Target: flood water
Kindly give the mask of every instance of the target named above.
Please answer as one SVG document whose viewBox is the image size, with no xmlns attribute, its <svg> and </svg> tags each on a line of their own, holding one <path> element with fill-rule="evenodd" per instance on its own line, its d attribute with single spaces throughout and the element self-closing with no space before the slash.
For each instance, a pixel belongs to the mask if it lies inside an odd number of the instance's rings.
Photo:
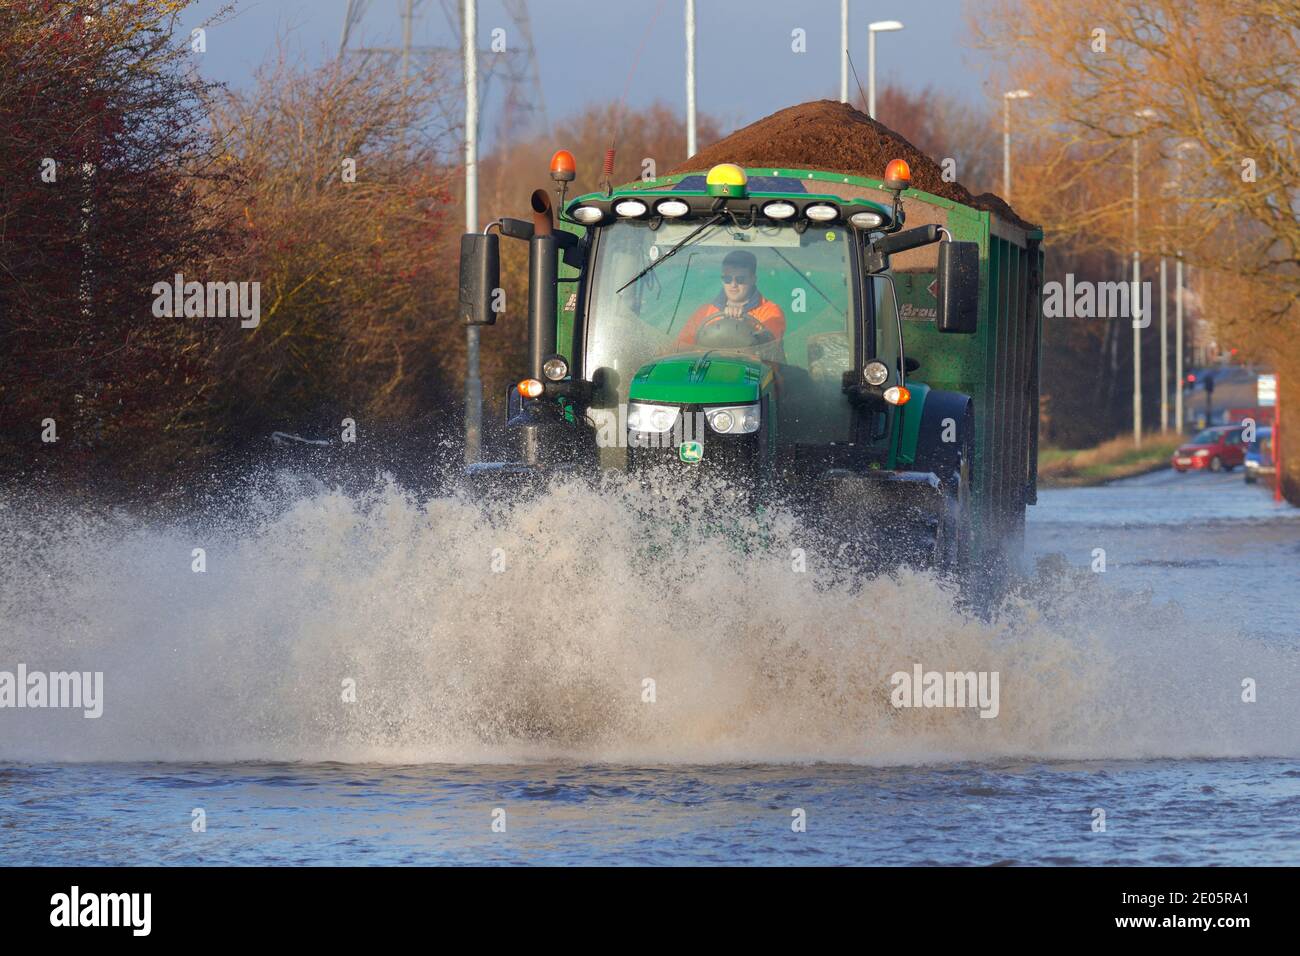
<svg viewBox="0 0 1300 956">
<path fill-rule="evenodd" d="M 1300 864 L 1300 513 L 1233 475 L 1158 474 L 1093 489 L 1045 491 L 1029 514 L 1024 586 L 990 617 L 970 616 L 945 585 L 919 573 L 853 583 L 792 524 L 768 530 L 760 553 L 642 524 L 619 494 L 561 490 L 492 521 L 457 499 L 417 500 L 388 485 L 362 496 L 300 491 L 244 516 L 171 525 L 0 501 L 0 670 L 102 672 L 102 717 L 71 709 L 0 709 L 0 864 L 832 863 L 837 864 Z M 895 708 L 891 675 L 932 670 L 999 674 L 995 717 L 972 707 Z"/>
</svg>

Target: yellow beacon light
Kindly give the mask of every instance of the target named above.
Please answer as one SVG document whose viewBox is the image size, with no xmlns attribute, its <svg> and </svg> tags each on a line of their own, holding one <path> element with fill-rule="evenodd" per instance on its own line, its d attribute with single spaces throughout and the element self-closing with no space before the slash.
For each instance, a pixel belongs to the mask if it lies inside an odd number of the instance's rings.
<svg viewBox="0 0 1300 956">
<path fill-rule="evenodd" d="M 740 166 L 729 163 L 717 165 L 710 169 L 706 178 L 707 192 L 709 196 L 732 198 L 744 198 L 747 194 L 747 176 L 745 172 Z"/>
</svg>

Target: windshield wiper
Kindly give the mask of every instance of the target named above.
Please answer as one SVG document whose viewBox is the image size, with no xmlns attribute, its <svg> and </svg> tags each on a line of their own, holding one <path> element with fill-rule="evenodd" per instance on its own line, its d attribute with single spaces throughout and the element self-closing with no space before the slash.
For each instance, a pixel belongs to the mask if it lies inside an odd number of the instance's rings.
<svg viewBox="0 0 1300 956">
<path fill-rule="evenodd" d="M 617 290 L 616 294 L 620 293 L 643 277 L 667 259 L 675 254 L 690 241 L 707 229 L 724 221 L 726 217 L 724 213 L 720 213 L 708 221 L 704 223 L 685 237 L 667 252 L 653 261 Z"/>
</svg>

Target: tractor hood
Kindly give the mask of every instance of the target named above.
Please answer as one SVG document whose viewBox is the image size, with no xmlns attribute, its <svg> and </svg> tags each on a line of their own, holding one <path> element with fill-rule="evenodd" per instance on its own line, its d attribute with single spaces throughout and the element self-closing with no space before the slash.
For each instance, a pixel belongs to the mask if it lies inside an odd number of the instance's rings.
<svg viewBox="0 0 1300 956">
<path fill-rule="evenodd" d="M 662 403 L 712 405 L 737 405 L 757 402 L 763 391 L 770 386 L 772 375 L 770 367 L 750 354 L 716 350 L 709 350 L 666 356 L 641 366 L 632 379 L 629 400 Z"/>
</svg>

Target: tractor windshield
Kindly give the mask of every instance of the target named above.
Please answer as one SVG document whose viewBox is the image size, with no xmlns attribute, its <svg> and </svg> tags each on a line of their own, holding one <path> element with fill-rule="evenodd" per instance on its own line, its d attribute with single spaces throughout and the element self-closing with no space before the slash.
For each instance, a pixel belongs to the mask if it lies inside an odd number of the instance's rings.
<svg viewBox="0 0 1300 956">
<path fill-rule="evenodd" d="M 792 440 L 814 442 L 845 440 L 851 418 L 842 393 L 843 373 L 853 367 L 852 231 L 840 225 L 812 225 L 801 233 L 791 225 L 723 223 L 700 230 L 701 222 L 665 222 L 653 231 L 646 221 L 621 221 L 602 229 L 598 244 L 587 321 L 585 361 L 587 378 L 604 384 L 610 404 L 627 401 L 630 380 L 640 366 L 666 354 L 703 350 L 737 350 L 772 364 L 791 399 L 785 408 L 805 407 Z M 688 239 L 671 258 L 665 254 Z M 657 261 L 659 265 L 637 278 L 638 274 Z"/>
</svg>

